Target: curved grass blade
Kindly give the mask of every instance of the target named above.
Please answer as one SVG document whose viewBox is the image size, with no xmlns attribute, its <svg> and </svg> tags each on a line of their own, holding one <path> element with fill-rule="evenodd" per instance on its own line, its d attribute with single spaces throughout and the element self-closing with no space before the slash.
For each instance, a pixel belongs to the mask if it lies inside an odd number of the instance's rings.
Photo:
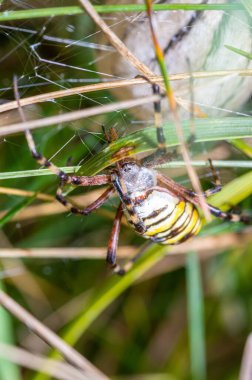
<svg viewBox="0 0 252 380">
<path fill-rule="evenodd" d="M 150 151 L 156 148 L 156 129 L 152 127 L 146 128 L 123 137 L 114 142 L 90 159 L 86 161 L 77 173 L 83 175 L 93 175 L 113 164 L 121 158 L 116 153 L 123 147 L 130 147 L 133 149 L 128 152 L 129 155 L 133 155 Z M 208 119 L 198 119 L 194 121 L 195 133 L 195 143 L 234 139 L 239 138 L 252 137 L 252 119 L 249 117 L 236 117 L 234 118 Z M 177 146 L 179 143 L 175 128 L 172 123 L 164 123 L 164 131 L 167 147 Z M 181 122 L 185 139 L 190 138 L 190 121 Z"/>
<path fill-rule="evenodd" d="M 157 147 L 154 142 L 156 138 L 156 129 L 152 127 L 148 127 L 123 137 L 119 139 L 103 149 L 85 162 L 84 166 L 78 167 L 70 167 L 62 168 L 68 173 L 76 171 L 78 175 L 94 175 L 105 169 L 119 160 L 119 156 L 115 154 L 123 147 L 133 147 L 127 154 L 132 155 L 149 152 Z M 252 137 L 252 121 L 250 117 L 237 117 L 235 118 L 209 119 L 199 119 L 195 120 L 195 143 L 216 141 L 237 139 L 241 138 Z M 6 173 L 0 173 L 0 179 L 15 178 L 52 174 L 46 169 L 38 169 L 34 170 Z M 172 123 L 164 123 L 164 132 L 166 139 L 166 143 L 167 147 L 173 147 L 178 145 L 178 140 L 175 129 Z M 185 138 L 190 137 L 190 121 L 183 121 L 182 125 Z"/>
<path fill-rule="evenodd" d="M 45 176 L 56 176 L 48 169 L 38 169 L 0 173 L 0 180 L 6 179 L 25 178 Z M 212 160 L 213 166 L 216 168 L 235 168 L 252 169 L 252 162 L 247 160 Z M 170 168 L 185 167 L 184 161 L 180 160 L 174 160 L 163 164 L 153 165 L 153 168 L 159 169 L 166 168 Z M 69 166 L 65 167 L 58 167 L 66 173 L 72 173 L 77 172 L 80 168 L 80 166 Z M 209 165 L 209 161 L 205 160 L 194 160 L 190 163 L 196 167 L 205 167 Z M 250 151 L 246 154 L 249 155 Z M 252 151 L 251 153 L 251 159 L 252 157 Z"/>
<path fill-rule="evenodd" d="M 247 58 L 251 60 L 252 58 L 252 54 L 244 51 L 240 49 L 233 47 L 229 45 L 224 45 L 225 47 L 231 51 L 236 53 Z"/>
<path fill-rule="evenodd" d="M 132 155 L 148 152 L 156 148 L 155 140 L 156 136 L 156 129 L 152 127 L 148 127 L 123 137 L 119 139 L 103 149 L 88 160 L 80 167 L 66 167 L 62 169 L 68 173 L 75 172 L 82 175 L 94 175 L 105 169 L 120 159 L 116 154 L 121 147 L 133 147 L 127 154 Z M 206 119 L 199 119 L 195 120 L 195 143 L 216 141 L 252 137 L 252 118 L 236 117 L 238 118 Z M 15 178 L 20 178 L 30 176 L 47 175 L 52 173 L 46 169 L 35 169 L 37 170 L 22 171 L 3 173 L 0 174 L 0 179 Z M 173 147 L 178 145 L 178 139 L 172 123 L 164 123 L 164 131 L 166 139 L 166 143 L 167 147 Z M 182 121 L 183 132 L 186 138 L 190 135 L 190 121 Z M 248 153 L 249 157 L 251 153 L 249 149 Z M 244 145 L 241 146 L 242 151 Z"/>
</svg>

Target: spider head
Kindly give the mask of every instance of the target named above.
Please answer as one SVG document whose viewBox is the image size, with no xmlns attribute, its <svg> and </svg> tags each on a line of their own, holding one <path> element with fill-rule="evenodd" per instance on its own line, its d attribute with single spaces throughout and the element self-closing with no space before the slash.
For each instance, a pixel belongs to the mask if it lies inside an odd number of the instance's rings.
<svg viewBox="0 0 252 380">
<path fill-rule="evenodd" d="M 120 167 L 118 174 L 119 179 L 122 186 L 127 193 L 131 193 L 139 191 L 143 191 L 148 189 L 156 185 L 156 175 L 154 171 L 139 165 L 135 162 L 124 162 Z"/>
</svg>

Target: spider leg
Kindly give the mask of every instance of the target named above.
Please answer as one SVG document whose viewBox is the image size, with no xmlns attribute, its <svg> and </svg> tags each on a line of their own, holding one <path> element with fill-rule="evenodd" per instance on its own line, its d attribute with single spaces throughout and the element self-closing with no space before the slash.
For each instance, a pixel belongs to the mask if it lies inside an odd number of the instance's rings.
<svg viewBox="0 0 252 380">
<path fill-rule="evenodd" d="M 163 163 L 172 160 L 175 152 L 167 152 L 166 144 L 163 127 L 162 126 L 161 101 L 160 87 L 156 84 L 151 83 L 152 85 L 152 89 L 154 94 L 160 94 L 160 100 L 154 102 L 154 120 L 156 129 L 157 143 L 157 148 L 155 152 L 146 157 L 141 160 L 141 165 L 147 167 Z M 148 78 L 142 77 L 148 81 Z"/>
<path fill-rule="evenodd" d="M 60 178 L 61 188 L 66 184 L 70 184 L 78 186 L 101 185 L 111 183 L 111 176 L 107 175 L 87 176 L 69 175 L 56 166 L 46 158 L 37 151 L 35 143 L 32 134 L 29 129 L 26 128 L 24 131 L 28 146 L 33 158 L 41 165 L 47 168 L 56 175 Z M 18 110 L 22 121 L 25 123 L 26 119 L 24 113 L 20 104 L 20 98 L 19 94 L 18 87 L 17 77 L 15 76 L 13 81 L 15 98 L 18 104 Z"/>
<path fill-rule="evenodd" d="M 214 167 L 211 159 L 209 159 L 209 165 L 212 173 L 213 179 L 214 187 L 209 189 L 204 192 L 205 196 L 208 197 L 220 191 L 221 191 L 222 187 L 220 176 L 219 174 Z"/>
<path fill-rule="evenodd" d="M 121 269 L 119 265 L 116 264 L 116 253 L 118 244 L 118 240 L 120 231 L 120 226 L 121 220 L 123 213 L 123 207 L 121 202 L 120 201 L 114 221 L 110 237 L 108 244 L 108 248 L 106 261 L 111 268 L 116 274 L 120 274 Z"/>
<path fill-rule="evenodd" d="M 163 129 L 162 124 L 161 104 L 161 100 L 160 89 L 159 85 L 155 84 L 152 84 L 153 95 L 154 94 L 156 94 L 160 95 L 160 100 L 154 102 L 154 118 L 157 136 L 158 150 L 160 154 L 162 154 L 166 153 L 166 143 Z"/>
<path fill-rule="evenodd" d="M 41 165 L 47 168 L 52 172 L 59 177 L 61 184 L 62 188 L 65 184 L 69 184 L 77 186 L 102 185 L 107 184 L 111 182 L 111 176 L 109 175 L 84 176 L 70 175 L 66 173 L 56 166 L 46 158 L 37 151 L 33 137 L 30 130 L 26 129 L 25 134 L 29 149 L 31 153 L 33 158 Z"/>
<path fill-rule="evenodd" d="M 116 272 L 118 275 L 122 276 L 126 274 L 133 266 L 136 261 L 145 254 L 146 250 L 152 245 L 154 244 L 153 241 L 148 241 L 140 250 L 137 254 L 132 257 L 124 266 L 123 268 L 120 268 L 120 270 Z"/>
<path fill-rule="evenodd" d="M 153 165 L 156 165 L 171 161 L 175 157 L 178 155 L 178 149 L 176 148 L 173 149 L 172 152 L 167 152 L 166 144 L 163 127 L 162 126 L 161 101 L 162 94 L 161 94 L 159 85 L 150 81 L 148 78 L 142 75 L 136 76 L 144 79 L 152 85 L 152 89 L 154 94 L 160 94 L 160 100 L 154 102 L 154 118 L 156 130 L 157 138 L 157 142 L 158 146 L 155 152 L 146 157 L 140 161 L 143 166 L 149 167 L 153 167 Z M 186 141 L 186 145 L 189 146 L 193 144 L 195 140 L 195 134 L 193 129 L 191 127 L 191 131 L 189 137 Z M 194 107 L 192 107 L 192 115 L 193 113 Z M 193 105 L 193 98 L 191 102 Z M 192 125 L 193 127 L 193 122 Z"/>
<path fill-rule="evenodd" d="M 70 200 L 66 199 L 62 193 L 62 189 L 63 188 L 59 187 L 56 194 L 56 199 L 71 212 L 75 214 L 86 215 L 90 214 L 92 212 L 97 209 L 105 203 L 107 199 L 111 197 L 114 192 L 114 189 L 111 185 L 106 191 L 102 193 L 100 197 L 95 200 L 95 201 L 85 208 L 79 208 L 74 205 Z"/>
<path fill-rule="evenodd" d="M 235 213 L 231 212 L 225 212 L 211 205 L 207 204 L 210 212 L 212 212 L 210 213 L 216 217 L 217 217 L 233 222 L 241 222 L 246 223 L 246 224 L 251 222 L 251 218 L 247 216 L 243 215 L 239 215 Z"/>
<path fill-rule="evenodd" d="M 221 191 L 222 187 L 220 176 L 219 174 L 214 167 L 211 159 L 208 159 L 209 163 L 209 166 L 212 173 L 214 187 L 206 190 L 203 193 L 203 195 L 207 198 L 212 195 L 220 191 Z M 190 195 L 197 197 L 198 195 L 194 192 L 190 190 Z"/>
<path fill-rule="evenodd" d="M 174 193 L 177 193 L 178 195 L 183 197 L 189 201 L 190 201 L 196 204 L 199 204 L 199 195 L 192 190 L 185 187 L 177 183 L 170 178 L 163 175 L 164 174 L 158 173 L 157 176 L 158 180 L 169 190 Z M 211 195 L 212 195 L 221 190 L 221 185 L 217 185 L 213 188 L 209 189 L 202 193 L 203 196 L 207 198 Z"/>
<path fill-rule="evenodd" d="M 199 195 L 194 192 L 175 182 L 170 178 L 158 173 L 157 176 L 159 181 L 163 183 L 167 189 L 176 194 L 195 204 L 197 207 L 199 204 Z M 225 212 L 216 207 L 213 206 L 207 203 L 207 207 L 208 207 L 211 214 L 217 217 L 234 222 L 238 222 L 249 223 L 251 220 L 251 218 L 243 215 L 239 215 L 232 212 Z M 221 189 L 210 189 L 212 194 Z M 209 195 L 209 190 L 208 193 L 203 193 L 204 197 Z"/>
<path fill-rule="evenodd" d="M 171 152 L 167 152 L 166 143 L 164 132 L 162 124 L 161 101 L 162 96 L 161 94 L 160 87 L 157 83 L 152 83 L 147 77 L 140 75 L 136 76 L 143 78 L 152 85 L 153 94 L 157 94 L 160 95 L 160 99 L 154 102 L 154 122 L 156 129 L 157 144 L 157 148 L 155 152 L 144 158 L 140 161 L 142 166 L 148 167 L 152 167 L 155 165 L 161 164 L 165 162 L 170 161 L 174 158 L 174 155 L 177 155 L 177 150 L 175 149 Z"/>
<path fill-rule="evenodd" d="M 161 102 L 161 99 L 163 95 L 161 94 L 160 87 L 157 83 L 153 83 L 149 78 L 143 75 L 138 75 L 135 77 L 140 78 L 142 78 L 151 84 L 152 88 L 153 94 L 160 95 L 160 99 L 154 102 L 154 121 L 156 129 L 157 141 L 158 146 L 157 151 L 160 153 L 158 154 L 162 154 L 166 153 L 166 143 L 163 129 L 162 124 Z"/>
</svg>

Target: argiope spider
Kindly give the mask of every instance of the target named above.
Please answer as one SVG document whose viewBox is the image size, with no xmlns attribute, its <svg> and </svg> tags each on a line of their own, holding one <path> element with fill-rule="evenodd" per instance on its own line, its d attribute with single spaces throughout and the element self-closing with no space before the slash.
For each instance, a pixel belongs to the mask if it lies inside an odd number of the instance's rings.
<svg viewBox="0 0 252 380">
<path fill-rule="evenodd" d="M 121 220 L 124 213 L 130 226 L 143 237 L 156 243 L 169 245 L 182 243 L 199 232 L 201 225 L 201 218 L 199 214 L 200 196 L 193 191 L 186 188 L 160 173 L 150 168 L 150 161 L 156 157 L 160 159 L 166 152 L 165 140 L 161 123 L 161 110 L 160 100 L 154 103 L 154 112 L 158 146 L 156 152 L 140 162 L 133 158 L 125 158 L 125 148 L 121 149 L 117 154 L 120 158 L 113 168 L 106 174 L 90 176 L 69 175 L 57 167 L 37 151 L 31 132 L 27 129 L 25 133 L 29 148 L 35 160 L 41 165 L 51 170 L 60 180 L 60 185 L 56 194 L 56 199 L 73 213 L 83 215 L 87 215 L 97 209 L 109 199 L 114 192 L 118 194 L 120 201 L 113 224 L 112 230 L 108 244 L 107 262 L 114 272 L 121 275 L 126 272 L 116 262 L 116 256 Z M 99 198 L 87 207 L 83 209 L 75 207 L 63 194 L 63 188 L 67 183 L 75 186 L 110 185 Z M 240 221 L 247 222 L 247 218 L 230 212 L 225 212 L 207 203 L 210 213 L 217 217 L 231 221 Z M 216 186 L 202 194 L 206 197 L 221 190 L 219 179 L 210 163 L 215 178 Z M 117 139 L 117 133 L 112 127 L 109 134 L 104 134 L 108 144 Z M 159 94 L 159 87 L 153 83 L 153 92 Z M 18 96 L 16 92 L 17 101 Z"/>
</svg>

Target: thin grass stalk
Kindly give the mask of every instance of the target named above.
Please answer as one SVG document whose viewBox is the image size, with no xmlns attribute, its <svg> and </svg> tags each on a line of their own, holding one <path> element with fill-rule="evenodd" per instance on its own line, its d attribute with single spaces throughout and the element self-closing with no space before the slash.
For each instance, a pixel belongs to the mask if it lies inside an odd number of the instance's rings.
<svg viewBox="0 0 252 380">
<path fill-rule="evenodd" d="M 34 9 L 30 9 L 13 11 L 9 10 L 9 11 L 0 12 L 0 22 L 15 20 L 33 19 L 42 17 L 69 16 L 78 15 L 83 13 L 83 9 L 78 6 L 68 6 L 62 7 L 50 7 Z M 243 6 L 239 3 L 229 4 L 185 4 L 154 4 L 153 9 L 154 11 L 175 10 L 183 10 L 187 11 L 194 10 L 209 10 L 207 11 L 216 10 L 221 10 L 225 11 L 234 10 L 242 10 Z M 101 13 L 126 12 L 142 12 L 147 10 L 144 4 L 116 4 L 114 5 L 98 5 L 94 6 L 96 12 Z M 250 0 L 243 0 L 243 1 L 248 3 Z M 0 1 L 0 5 L 1 3 L 4 1 Z"/>
<path fill-rule="evenodd" d="M 14 342 L 13 331 L 12 319 L 10 315 L 4 308 L 0 307 L 0 344 L 10 344 Z M 0 380 L 21 380 L 21 374 L 16 364 L 13 363 L 5 357 L 0 357 Z M 5 289 L 4 284 L 0 279 L 0 291 Z"/>
<path fill-rule="evenodd" d="M 103 374 L 86 359 L 74 349 L 67 344 L 59 337 L 53 332 L 38 320 L 30 313 L 26 310 L 13 299 L 0 289 L 0 304 L 13 315 L 27 326 L 37 335 L 51 346 L 58 350 L 67 360 L 71 364 L 76 367 L 88 374 L 92 379 L 97 380 L 107 380 L 107 377 Z"/>
<path fill-rule="evenodd" d="M 55 379 L 60 380 L 90 380 L 90 377 L 87 377 L 83 372 L 68 364 L 63 362 L 45 358 L 39 355 L 33 354 L 23 349 L 13 346 L 14 345 L 0 343 L 0 357 L 8 359 L 14 364 L 15 363 L 27 368 L 41 372 L 47 373 Z M 15 377 L 10 376 L 5 378 L 1 376 L 1 380 L 15 380 Z"/>
<path fill-rule="evenodd" d="M 96 83 L 89 85 L 79 86 L 56 91 L 47 92 L 43 94 L 36 95 L 20 99 L 20 105 L 23 106 L 44 102 L 48 102 L 49 100 L 61 98 L 70 96 L 75 95 L 80 95 L 84 93 L 88 93 L 96 91 L 107 90 L 126 87 L 136 85 L 146 85 L 146 80 L 139 78 L 131 78 L 133 79 L 121 80 L 117 80 L 108 82 Z M 233 70 L 224 70 L 208 72 L 194 72 L 191 74 L 186 73 L 176 74 L 170 74 L 170 81 L 184 80 L 191 78 L 189 77 L 203 79 L 201 78 L 222 77 L 231 76 L 235 75 L 240 76 L 247 76 L 252 75 L 252 69 L 237 69 Z M 10 101 L 0 105 L 0 113 L 8 111 L 17 108 L 18 106 L 16 101 Z M 159 84 L 163 84 L 163 77 L 157 75 L 149 78 L 151 81 Z M 181 102 L 179 97 L 176 97 L 177 102 L 184 106 Z"/>
<path fill-rule="evenodd" d="M 186 265 L 187 293 L 188 311 L 188 324 L 190 347 L 191 378 L 194 380 L 206 380 L 206 363 L 205 340 L 204 313 L 204 308 L 202 284 L 198 257 L 196 252 L 190 251 L 187 256 Z"/>
<path fill-rule="evenodd" d="M 190 164 L 190 156 L 186 144 L 186 142 L 177 109 L 177 105 L 176 100 L 171 87 L 169 77 L 168 71 L 166 67 L 163 50 L 161 48 L 159 42 L 157 38 L 152 19 L 152 0 L 145 0 L 152 38 L 156 56 L 162 75 L 163 75 L 166 92 L 166 94 L 175 125 L 176 131 L 180 145 L 181 152 L 186 165 L 187 171 L 191 182 L 194 189 L 199 196 L 203 191 L 198 177 L 196 172 Z M 207 220 L 210 221 L 211 219 L 211 215 L 205 201 L 204 197 L 200 197 L 200 205 L 202 209 Z"/>
<path fill-rule="evenodd" d="M 26 129 L 35 129 L 68 122 L 78 120 L 85 117 L 95 116 L 109 112 L 112 112 L 119 109 L 126 109 L 140 105 L 153 102 L 159 99 L 159 96 L 153 95 L 138 99 L 111 103 L 107 105 L 97 106 L 86 109 L 64 113 L 59 115 L 43 118 L 36 120 L 12 124 L 7 125 L 0 128 L 0 136 L 5 136 L 16 133 L 22 132 Z"/>
</svg>

